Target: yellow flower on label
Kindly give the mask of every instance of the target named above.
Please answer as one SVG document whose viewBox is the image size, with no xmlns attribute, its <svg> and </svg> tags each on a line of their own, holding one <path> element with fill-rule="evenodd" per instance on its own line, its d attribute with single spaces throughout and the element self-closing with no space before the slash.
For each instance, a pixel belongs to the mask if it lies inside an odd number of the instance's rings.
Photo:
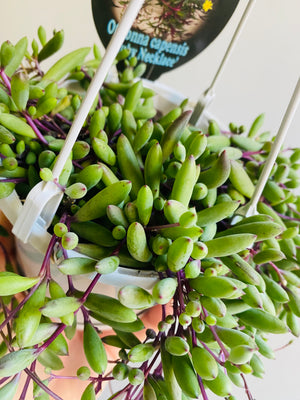
<svg viewBox="0 0 300 400">
<path fill-rule="evenodd" d="M 202 6 L 203 11 L 206 12 L 213 9 L 213 2 L 210 0 L 205 0 Z"/>
</svg>

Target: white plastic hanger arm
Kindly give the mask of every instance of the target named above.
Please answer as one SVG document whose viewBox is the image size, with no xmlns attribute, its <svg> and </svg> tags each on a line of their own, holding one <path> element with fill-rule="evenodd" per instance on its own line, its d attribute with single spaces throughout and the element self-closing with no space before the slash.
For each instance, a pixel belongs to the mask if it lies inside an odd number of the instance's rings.
<svg viewBox="0 0 300 400">
<path fill-rule="evenodd" d="M 298 81 L 284 116 L 281 123 L 280 127 L 273 144 L 270 153 L 262 171 L 259 178 L 257 183 L 252 197 L 247 206 L 247 211 L 246 216 L 250 216 L 255 214 L 256 210 L 257 204 L 261 196 L 274 164 L 282 146 L 286 137 L 287 133 L 296 111 L 299 105 L 300 99 L 300 78 Z"/>
<path fill-rule="evenodd" d="M 54 179 L 58 179 L 70 154 L 91 107 L 126 37 L 128 32 L 135 20 L 139 11 L 145 0 L 131 0 L 125 11 L 123 16 L 108 46 L 101 62 L 90 84 L 85 97 L 76 115 L 65 142 L 52 171 Z M 49 182 L 39 182 L 29 193 L 13 228 L 13 234 L 25 243 L 28 241 L 31 232 L 36 224 L 40 225 L 36 229 L 41 227 L 45 229 L 48 227 L 58 207 L 64 193 L 51 181 Z"/>
<path fill-rule="evenodd" d="M 247 5 L 237 26 L 229 44 L 221 62 L 213 79 L 208 89 L 204 92 L 202 96 L 198 101 L 195 107 L 192 115 L 190 120 L 193 125 L 197 125 L 201 118 L 203 113 L 207 106 L 211 103 L 215 96 L 215 87 L 222 74 L 230 56 L 231 55 L 243 29 L 252 10 L 254 6 L 256 0 L 249 0 Z"/>
<path fill-rule="evenodd" d="M 71 152 L 80 131 L 99 91 L 125 39 L 130 28 L 134 22 L 140 9 L 145 1 L 143 0 L 131 0 L 120 22 L 116 31 L 107 48 L 101 63 L 94 76 L 88 89 L 85 97 L 76 115 L 73 123 L 53 169 L 53 174 L 54 178 L 58 178 L 63 168 L 65 163 Z"/>
</svg>

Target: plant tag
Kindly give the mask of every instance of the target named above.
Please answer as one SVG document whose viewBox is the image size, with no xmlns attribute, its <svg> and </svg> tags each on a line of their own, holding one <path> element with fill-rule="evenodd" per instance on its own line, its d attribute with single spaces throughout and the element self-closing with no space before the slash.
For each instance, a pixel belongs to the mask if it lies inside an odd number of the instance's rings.
<svg viewBox="0 0 300 400">
<path fill-rule="evenodd" d="M 213 0 L 202 0 L 198 2 L 191 1 L 173 0 L 145 0 L 144 4 L 125 40 L 121 49 L 126 48 L 130 50 L 130 57 L 136 57 L 138 61 L 146 63 L 147 67 L 144 75 L 145 79 L 155 80 L 163 73 L 170 71 L 184 64 L 202 52 L 221 32 L 234 12 L 239 0 L 227 0 L 223 1 Z M 129 3 L 129 0 L 92 0 L 92 8 L 94 20 L 99 36 L 104 46 L 107 46 L 117 27 L 123 13 Z"/>
</svg>

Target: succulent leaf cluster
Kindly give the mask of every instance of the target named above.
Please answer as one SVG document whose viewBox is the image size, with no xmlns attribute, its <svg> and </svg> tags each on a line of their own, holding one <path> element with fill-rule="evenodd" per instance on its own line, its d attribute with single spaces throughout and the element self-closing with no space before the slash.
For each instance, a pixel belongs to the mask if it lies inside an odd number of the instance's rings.
<svg viewBox="0 0 300 400">
<path fill-rule="evenodd" d="M 25 277 L 11 269 L 7 258 L 7 271 L 0 273 L 1 318 L 0 373 L 2 398 L 13 395 L 17 389 L 20 373 L 27 373 L 34 382 L 33 398 L 61 398 L 47 386 L 54 377 L 52 372 L 63 368 L 63 359 L 68 353 L 68 342 L 77 330 L 77 316 L 81 314 L 84 322 L 83 347 L 89 368 L 78 365 L 77 378 L 87 381 L 87 386 L 80 399 L 94 399 L 107 378 L 108 359 L 105 346 L 114 346 L 119 352 L 110 376 L 125 384 L 111 399 L 123 394 L 128 399 L 208 399 L 210 391 L 227 400 L 233 400 L 232 387 L 245 387 L 248 398 L 252 398 L 246 383 L 247 373 L 262 378 L 264 373 L 263 358 L 275 358 L 266 338 L 268 333 L 282 334 L 290 331 L 295 337 L 300 335 L 299 213 L 300 205 L 298 194 L 300 149 L 283 149 L 277 159 L 257 207 L 258 214 L 245 217 L 241 211 L 250 199 L 271 149 L 273 140 L 269 132 L 261 132 L 264 114 L 257 117 L 248 131 L 232 123 L 225 133 L 214 120 L 204 132 L 189 124 L 190 111 L 186 100 L 163 116 L 154 104 L 155 92 L 145 86 L 140 77 L 146 68 L 124 50 L 117 56 L 116 63 L 124 63 L 117 82 L 105 82 L 92 107 L 57 184 L 65 194 L 50 228 L 51 240 L 40 269 L 34 277 Z M 85 61 L 89 48 L 78 49 L 62 57 L 45 74 L 39 64 L 62 46 L 63 32 L 56 32 L 48 42 L 41 26 L 38 32 L 40 44 L 32 41 L 32 54 L 28 51 L 26 37 L 14 45 L 7 41 L 1 47 L 0 88 L 0 198 L 6 198 L 15 190 L 23 201 L 31 189 L 39 182 L 53 179 L 51 170 L 101 57 L 95 46 L 93 60 Z M 94 287 L 102 275 L 113 273 L 121 267 L 154 271 L 157 275 L 157 281 L 151 291 L 135 285 L 122 285 L 115 299 L 94 291 Z M 56 268 L 68 278 L 69 286 L 66 292 L 52 276 L 49 257 L 58 247 L 63 259 Z M 161 318 L 155 329 L 145 326 L 138 314 L 155 306 L 160 306 Z M 85 274 L 94 276 L 85 291 L 78 291 L 72 277 Z M 49 373 L 49 379 L 43 382 L 34 372 L 36 363 L 42 364 Z M 111 327 L 115 334 L 99 336 L 97 322 Z M 68 258 L 70 248 L 78 252 L 78 257 Z M 135 333 L 144 329 L 145 337 L 142 342 Z"/>
</svg>

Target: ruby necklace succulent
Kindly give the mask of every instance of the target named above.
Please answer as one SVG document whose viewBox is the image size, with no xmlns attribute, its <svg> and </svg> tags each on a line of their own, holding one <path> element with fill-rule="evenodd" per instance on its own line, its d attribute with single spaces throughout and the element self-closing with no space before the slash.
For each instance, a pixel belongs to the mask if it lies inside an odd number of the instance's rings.
<svg viewBox="0 0 300 400">
<path fill-rule="evenodd" d="M 25 277 L 9 268 L 9 259 L 6 252 L 7 271 L 0 272 L 1 322 L 0 394 L 9 396 L 17 390 L 20 373 L 28 374 L 20 399 L 29 393 L 29 381 L 34 381 L 33 397 L 62 399 L 47 385 L 55 379 L 80 379 L 86 381 L 86 388 L 80 399 L 95 399 L 109 379 L 119 381 L 121 389 L 109 398 L 113 399 L 121 395 L 131 400 L 165 397 L 174 400 L 182 397 L 210 399 L 210 391 L 222 398 L 233 400 L 234 385 L 244 388 L 248 399 L 254 399 L 244 377 L 249 374 L 263 378 L 264 369 L 261 357 L 273 358 L 273 352 L 265 339 L 268 333 L 280 334 L 289 331 L 295 336 L 300 335 L 299 276 L 299 196 L 293 191 L 298 185 L 299 149 L 285 149 L 279 155 L 257 208 L 259 213 L 232 223 L 232 218 L 251 197 L 273 141 L 266 132 L 260 133 L 264 115 L 258 117 L 248 131 L 231 123 L 228 132 L 222 132 L 215 121 L 210 121 L 207 131 L 203 132 L 189 124 L 190 111 L 184 102 L 164 116 L 154 106 L 154 91 L 145 87 L 139 77 L 146 68 L 134 58 L 128 59 L 128 51 L 123 49 L 115 62 L 123 62 L 126 68 L 119 75 L 119 82 L 104 82 L 57 184 L 65 195 L 49 230 L 51 238 L 44 260 L 34 277 Z M 76 50 L 64 56 L 44 73 L 39 63 L 61 46 L 62 33 L 57 33 L 47 42 L 43 28 L 38 29 L 40 45 L 33 40 L 31 55 L 27 50 L 27 39 L 23 38 L 15 46 L 6 41 L 1 47 L 0 90 L 0 196 L 6 199 L 14 190 L 23 201 L 36 182 L 53 179 L 51 170 L 100 58 L 99 51 L 94 47 L 94 59 L 85 62 L 88 48 Z M 117 298 L 107 297 L 94 289 L 103 276 L 124 267 L 157 273 L 157 280 L 151 291 L 131 284 L 121 286 Z M 83 319 L 83 346 L 88 368 L 78 364 L 77 375 L 65 377 L 52 372 L 63 368 L 63 356 L 68 353 L 68 341 L 81 326 L 76 324 L 78 315 Z M 162 318 L 154 329 L 144 325 L 138 313 L 154 306 L 159 304 Z M 67 291 L 55 280 L 50 261 L 54 252 L 61 261 L 53 268 L 67 278 Z M 73 276 L 93 275 L 84 292 L 77 289 Z M 115 346 L 119 351 L 117 360 L 109 360 L 104 345 Z M 98 322 L 113 329 L 115 334 L 98 336 Z M 37 363 L 45 366 L 49 374 L 45 382 L 37 374 Z M 147 328 L 143 342 L 134 333 Z M 68 250 L 75 250 L 78 256 L 69 258 Z M 114 362 L 111 373 L 107 372 L 107 364 Z"/>
</svg>

